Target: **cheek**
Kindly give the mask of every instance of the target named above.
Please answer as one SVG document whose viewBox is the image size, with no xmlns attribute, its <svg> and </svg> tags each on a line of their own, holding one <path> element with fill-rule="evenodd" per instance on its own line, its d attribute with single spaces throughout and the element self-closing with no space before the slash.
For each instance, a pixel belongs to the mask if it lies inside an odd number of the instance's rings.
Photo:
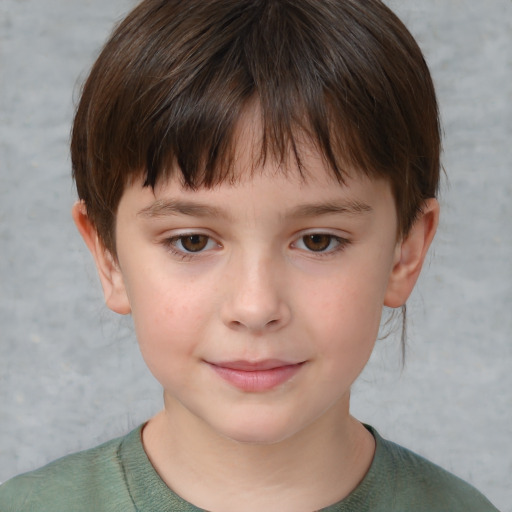
<svg viewBox="0 0 512 512">
<path fill-rule="evenodd" d="M 322 328 L 333 333 L 346 336 L 357 341 L 377 334 L 382 311 L 385 289 L 383 281 L 376 276 L 365 275 L 363 271 L 359 277 L 357 270 L 346 276 L 339 275 L 325 282 L 324 286 L 317 287 L 314 292 L 306 296 L 307 306 L 306 311 L 310 310 L 319 320 L 318 325 Z"/>
<path fill-rule="evenodd" d="M 339 273 L 317 284 L 313 292 L 304 296 L 302 310 L 307 314 L 309 330 L 308 337 L 317 340 L 317 347 L 322 355 L 323 361 L 330 380 L 336 385 L 341 377 L 350 385 L 364 367 L 370 356 L 377 338 L 380 326 L 385 288 L 385 279 L 382 272 L 367 272 L 366 269 L 372 266 L 364 266 L 353 268 L 345 274 Z"/>
<path fill-rule="evenodd" d="M 310 334 L 322 345 L 317 346 L 325 371 L 324 375 L 329 381 L 333 389 L 344 389 L 351 386 L 368 362 L 378 336 L 382 307 L 374 297 L 360 289 L 349 289 L 345 286 L 344 293 L 335 290 L 323 300 L 316 303 L 317 320 L 316 324 L 316 331 Z"/>
<path fill-rule="evenodd" d="M 178 367 L 188 357 L 192 355 L 200 342 L 206 316 L 205 309 L 208 303 L 207 297 L 193 292 L 194 287 L 180 284 L 179 280 L 153 279 L 146 279 L 142 276 L 135 282 L 131 283 L 130 290 L 133 320 L 137 337 L 141 352 L 150 370 L 157 376 L 159 368 Z"/>
</svg>

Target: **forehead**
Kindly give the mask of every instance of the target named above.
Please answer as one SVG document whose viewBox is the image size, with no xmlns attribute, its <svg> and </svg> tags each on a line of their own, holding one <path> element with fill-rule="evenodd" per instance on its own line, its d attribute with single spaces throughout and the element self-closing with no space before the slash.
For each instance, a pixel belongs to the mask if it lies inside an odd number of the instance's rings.
<svg viewBox="0 0 512 512">
<path fill-rule="evenodd" d="M 206 220 L 217 219 L 235 223 L 241 219 L 253 218 L 253 222 L 271 218 L 275 221 L 297 220 L 337 214 L 342 214 L 347 217 L 364 217 L 376 215 L 388 211 L 395 215 L 394 203 L 390 186 L 386 181 L 370 179 L 361 175 L 350 178 L 343 184 L 336 181 L 324 167 L 311 169 L 312 176 L 305 178 L 293 170 L 283 171 L 278 167 L 269 164 L 251 175 L 246 173 L 235 183 L 225 182 L 209 187 L 204 186 L 193 189 L 182 184 L 177 175 L 159 183 L 154 189 L 143 187 L 142 182 L 134 183 L 126 189 L 120 203 L 119 214 L 140 220 L 147 219 L 159 219 L 179 216 Z"/>
<path fill-rule="evenodd" d="M 154 184 L 155 189 L 169 182 L 169 178 L 179 176 L 184 187 L 189 187 L 194 189 L 213 188 L 225 182 L 233 185 L 242 183 L 259 175 L 274 177 L 282 173 L 289 181 L 301 183 L 329 181 L 333 187 L 344 184 L 346 178 L 353 178 L 359 175 L 365 176 L 378 175 L 367 168 L 357 170 L 350 155 L 337 151 L 332 154 L 326 154 L 325 148 L 321 149 L 317 134 L 304 122 L 298 121 L 294 126 L 284 130 L 286 135 L 274 133 L 265 123 L 260 105 L 256 98 L 246 104 L 236 122 L 227 145 L 218 149 L 218 162 L 214 169 L 197 170 L 190 180 L 187 172 L 174 161 L 167 169 L 160 173 Z M 210 158 L 205 155 L 198 160 L 205 162 Z"/>
<path fill-rule="evenodd" d="M 165 178 L 159 181 L 154 188 L 155 197 L 165 195 L 166 190 L 173 189 L 183 195 L 192 196 L 219 197 L 231 190 L 240 190 L 248 187 L 256 194 L 270 195 L 268 188 L 275 189 L 275 197 L 284 196 L 286 192 L 293 192 L 303 196 L 313 193 L 325 193 L 329 190 L 337 195 L 342 194 L 346 195 L 356 187 L 361 190 L 373 182 L 356 169 L 344 169 L 344 179 L 340 180 L 335 174 L 331 166 L 312 138 L 303 130 L 295 130 L 293 141 L 287 141 L 286 148 L 278 148 L 274 151 L 269 151 L 264 142 L 265 135 L 262 125 L 259 106 L 255 104 L 246 110 L 237 123 L 231 142 L 229 168 L 224 174 L 221 168 L 218 175 L 226 177 L 211 185 L 202 185 L 193 188 L 186 185 L 178 172 L 171 173 L 169 178 Z"/>
<path fill-rule="evenodd" d="M 305 130 L 297 131 L 294 140 L 289 142 L 283 154 L 265 153 L 263 140 L 264 136 L 259 106 L 253 103 L 241 116 L 235 128 L 232 142 L 230 166 L 226 172 L 219 171 L 220 178 L 215 183 L 207 185 L 203 184 L 193 187 L 186 184 L 182 174 L 177 168 L 159 178 L 154 187 L 144 187 L 141 176 L 129 185 L 123 196 L 127 195 L 137 202 L 139 208 L 138 213 L 146 217 L 154 217 L 176 213 L 206 217 L 226 213 L 225 217 L 229 217 L 229 210 L 253 208 L 263 204 L 265 211 L 277 211 L 282 216 L 294 214 L 301 215 L 332 211 L 341 211 L 354 214 L 372 211 L 371 203 L 378 202 L 379 196 L 383 198 L 391 197 L 390 185 L 381 178 L 368 177 L 367 173 L 348 167 L 344 169 L 343 180 L 337 177 L 328 161 Z M 240 197 L 244 197 L 244 202 L 236 201 Z"/>
</svg>

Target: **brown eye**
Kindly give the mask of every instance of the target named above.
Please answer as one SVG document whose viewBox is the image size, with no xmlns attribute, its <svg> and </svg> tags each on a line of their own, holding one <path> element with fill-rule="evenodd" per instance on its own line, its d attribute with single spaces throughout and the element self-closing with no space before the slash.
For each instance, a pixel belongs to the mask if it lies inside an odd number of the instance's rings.
<svg viewBox="0 0 512 512">
<path fill-rule="evenodd" d="M 306 248 L 312 251 L 317 252 L 322 252 L 329 248 L 332 242 L 334 237 L 332 235 L 324 234 L 310 234 L 312 235 L 307 235 L 302 238 L 304 244 Z"/>
<path fill-rule="evenodd" d="M 192 234 L 194 235 L 181 236 L 178 240 L 185 251 L 190 252 L 198 252 L 203 250 L 207 245 L 209 241 L 209 237 L 204 235 L 196 234 Z"/>
</svg>

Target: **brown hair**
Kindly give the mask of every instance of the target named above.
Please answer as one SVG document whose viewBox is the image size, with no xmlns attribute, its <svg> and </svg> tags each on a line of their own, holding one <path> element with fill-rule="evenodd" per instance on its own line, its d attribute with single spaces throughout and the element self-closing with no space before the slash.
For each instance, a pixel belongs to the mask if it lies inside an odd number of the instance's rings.
<svg viewBox="0 0 512 512">
<path fill-rule="evenodd" d="M 296 136 L 305 133 L 321 152 L 340 183 L 351 169 L 372 177 L 383 177 L 391 182 L 398 213 L 399 235 L 406 235 L 426 199 L 437 195 L 439 176 L 440 135 L 436 97 L 430 74 L 419 47 L 402 22 L 379 0 L 144 0 L 122 21 L 104 47 L 85 83 L 73 126 L 71 149 L 73 172 L 79 195 L 106 248 L 115 254 L 115 216 L 122 193 L 129 180 L 142 175 L 148 187 L 179 169 L 187 187 L 211 186 L 232 177 L 233 133 L 244 108 L 255 99 L 259 104 L 263 127 L 261 157 L 264 161 L 268 155 L 282 163 L 291 148 L 302 171 Z"/>
</svg>

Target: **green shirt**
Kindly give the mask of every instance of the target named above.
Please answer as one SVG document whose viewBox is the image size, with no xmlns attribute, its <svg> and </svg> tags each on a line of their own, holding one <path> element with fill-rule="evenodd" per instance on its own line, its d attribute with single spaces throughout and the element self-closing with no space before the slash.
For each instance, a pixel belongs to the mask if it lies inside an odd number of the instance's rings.
<svg viewBox="0 0 512 512">
<path fill-rule="evenodd" d="M 38 470 L 16 477 L 0 486 L 0 512 L 191 512 L 201 510 L 178 496 L 161 480 L 145 454 L 141 440 L 141 426 L 126 436 L 106 443 L 96 448 L 64 457 Z M 376 439 L 376 452 L 369 471 L 358 487 L 345 499 L 322 510 L 326 512 L 490 512 L 498 510 L 477 491 L 465 482 L 408 450 L 381 438 L 375 430 L 367 427 Z"/>
</svg>

